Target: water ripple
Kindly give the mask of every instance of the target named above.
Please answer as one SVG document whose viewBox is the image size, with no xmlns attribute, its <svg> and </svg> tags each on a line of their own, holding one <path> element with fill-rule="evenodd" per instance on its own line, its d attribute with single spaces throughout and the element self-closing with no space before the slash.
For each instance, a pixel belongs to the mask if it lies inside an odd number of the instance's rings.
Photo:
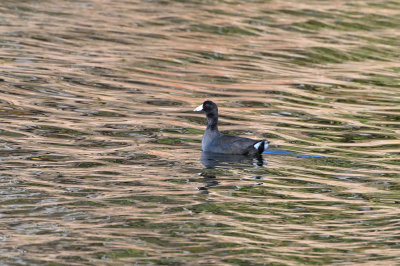
<svg viewBox="0 0 400 266">
<path fill-rule="evenodd" d="M 91 1 L 6 1 L 0 4 L 1 61 L 0 86 L 0 144 L 1 244 L 0 261 L 4 264 L 66 264 L 70 265 L 105 264 L 230 264 L 234 265 L 295 264 L 355 264 L 378 263 L 397 264 L 399 256 L 398 186 L 399 164 L 399 84 L 398 49 L 399 4 L 393 1 L 361 1 L 321 3 L 312 0 L 300 2 L 260 1 Z M 268 138 L 272 144 L 262 160 L 232 157 L 212 158 L 202 155 L 200 144 L 205 121 L 203 114 L 192 113 L 193 108 L 208 98 L 218 103 L 220 112 L 220 129 L 227 133 L 256 138 Z"/>
</svg>

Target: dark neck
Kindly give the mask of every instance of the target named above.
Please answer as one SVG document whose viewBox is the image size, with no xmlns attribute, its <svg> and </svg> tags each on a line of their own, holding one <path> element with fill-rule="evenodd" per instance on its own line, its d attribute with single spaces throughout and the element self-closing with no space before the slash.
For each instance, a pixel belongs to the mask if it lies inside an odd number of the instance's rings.
<svg viewBox="0 0 400 266">
<path fill-rule="evenodd" d="M 209 129 L 218 131 L 218 113 L 211 113 L 207 114 L 207 129 Z"/>
</svg>

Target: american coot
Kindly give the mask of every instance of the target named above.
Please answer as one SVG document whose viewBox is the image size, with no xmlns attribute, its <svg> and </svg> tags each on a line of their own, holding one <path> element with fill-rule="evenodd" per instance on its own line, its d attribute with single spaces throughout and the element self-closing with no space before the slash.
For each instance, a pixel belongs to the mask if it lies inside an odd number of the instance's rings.
<svg viewBox="0 0 400 266">
<path fill-rule="evenodd" d="M 256 156 L 260 155 L 262 152 L 268 148 L 269 141 L 265 140 L 254 140 L 247 138 L 223 134 L 219 132 L 218 127 L 218 107 L 213 101 L 207 100 L 201 105 L 194 109 L 194 111 L 203 111 L 206 113 L 207 121 L 207 127 L 204 133 L 202 140 L 202 150 L 206 152 L 220 153 L 227 154 L 238 154 Z"/>
</svg>

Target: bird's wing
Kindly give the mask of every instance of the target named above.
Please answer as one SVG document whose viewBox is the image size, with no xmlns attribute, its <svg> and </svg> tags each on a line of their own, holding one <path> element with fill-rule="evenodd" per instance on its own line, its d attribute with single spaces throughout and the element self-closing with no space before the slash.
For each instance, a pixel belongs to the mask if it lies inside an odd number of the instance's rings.
<svg viewBox="0 0 400 266">
<path fill-rule="evenodd" d="M 252 139 L 235 136 L 229 135 L 221 135 L 217 142 L 215 144 L 223 149 L 225 154 L 226 153 L 239 154 L 243 154 L 247 153 L 250 149 L 254 148 L 253 145 L 259 141 L 255 140 L 252 140 Z"/>
</svg>

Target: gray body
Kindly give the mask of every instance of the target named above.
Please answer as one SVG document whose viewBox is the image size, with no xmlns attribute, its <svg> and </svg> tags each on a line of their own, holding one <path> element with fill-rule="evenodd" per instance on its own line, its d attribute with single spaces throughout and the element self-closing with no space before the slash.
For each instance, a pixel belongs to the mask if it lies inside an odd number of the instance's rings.
<svg viewBox="0 0 400 266">
<path fill-rule="evenodd" d="M 222 134 L 217 130 L 212 130 L 211 128 L 207 128 L 204 133 L 202 141 L 202 150 L 206 152 L 220 153 L 227 154 L 239 154 L 243 155 L 246 154 L 253 155 L 258 154 L 258 150 L 254 148 L 254 144 L 261 141 L 252 140 L 252 139 L 235 136 Z"/>
</svg>

